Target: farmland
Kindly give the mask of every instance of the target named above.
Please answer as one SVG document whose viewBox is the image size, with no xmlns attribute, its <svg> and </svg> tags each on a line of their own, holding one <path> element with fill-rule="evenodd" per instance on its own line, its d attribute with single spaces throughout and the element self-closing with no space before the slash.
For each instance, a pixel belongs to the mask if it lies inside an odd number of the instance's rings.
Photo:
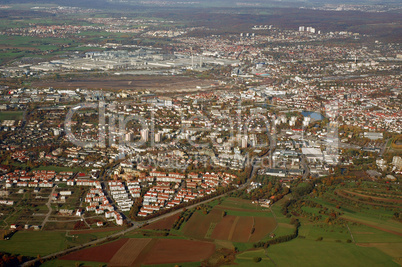
<svg viewBox="0 0 402 267">
<path fill-rule="evenodd" d="M 158 264 L 165 263 L 188 262 L 197 262 L 208 258 L 214 253 L 215 247 L 214 243 L 188 240 L 160 239 L 138 238 L 134 239 L 122 239 L 98 246 L 71 253 L 61 258 L 61 260 L 82 261 L 92 261 L 108 263 L 113 266 L 130 266 L 138 264 Z"/>
<path fill-rule="evenodd" d="M 305 263 L 312 266 L 385 266 L 398 266 L 389 256 L 375 248 L 361 247 L 352 244 L 329 242 L 324 241 L 317 243 L 318 241 L 298 239 L 300 238 L 284 243 L 268 247 L 267 252 L 270 258 L 279 266 L 295 266 L 301 263 Z M 292 254 L 292 258 L 288 256 Z M 335 260 L 334 255 L 337 255 Z"/>
<path fill-rule="evenodd" d="M 213 207 L 211 211 L 207 214 L 200 211 L 195 212 L 188 222 L 182 227 L 183 235 L 200 239 L 206 239 L 225 240 L 235 242 L 253 242 L 261 240 L 274 230 L 276 223 L 270 211 L 262 208 L 250 203 L 250 201 L 245 201 L 240 199 L 228 198 L 221 203 Z"/>
<path fill-rule="evenodd" d="M 400 210 L 399 198 L 400 194 L 399 188 L 371 182 L 355 183 L 354 182 L 341 185 L 336 184 L 329 187 L 317 186 L 316 191 L 304 197 L 294 199 L 289 195 L 273 205 L 272 210 L 279 225 L 274 232 L 277 236 L 287 234 L 285 230 L 289 219 L 297 218 L 300 223 L 297 238 L 287 242 L 269 246 L 265 251 L 268 256 L 272 261 L 281 266 L 292 266 L 300 262 L 307 262 L 312 265 L 338 266 L 345 265 L 395 266 L 401 263 L 401 246 L 402 242 L 401 231 L 401 224 L 395 211 Z M 335 264 L 329 255 L 340 255 Z M 240 253 L 236 259 L 240 262 L 244 261 Z M 393 196 L 396 201 L 387 201 Z M 348 195 L 345 197 L 339 192 L 343 192 Z M 294 255 L 288 258 L 284 255 Z"/>
</svg>

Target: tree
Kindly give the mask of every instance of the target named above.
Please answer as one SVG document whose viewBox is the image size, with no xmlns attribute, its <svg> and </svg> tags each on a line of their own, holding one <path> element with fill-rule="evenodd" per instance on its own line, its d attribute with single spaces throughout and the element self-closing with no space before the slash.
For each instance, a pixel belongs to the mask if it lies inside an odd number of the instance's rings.
<svg viewBox="0 0 402 267">
<path fill-rule="evenodd" d="M 260 257 L 254 257 L 253 259 L 254 263 L 255 261 L 256 263 L 261 262 L 262 258 Z"/>
</svg>

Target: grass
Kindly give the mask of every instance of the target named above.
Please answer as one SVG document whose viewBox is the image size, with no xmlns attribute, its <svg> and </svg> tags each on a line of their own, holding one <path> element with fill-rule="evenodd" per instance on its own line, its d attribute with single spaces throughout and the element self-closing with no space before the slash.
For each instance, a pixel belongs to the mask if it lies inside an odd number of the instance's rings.
<svg viewBox="0 0 402 267">
<path fill-rule="evenodd" d="M 9 240 L 0 240 L 0 251 L 17 254 L 35 257 L 38 255 L 43 256 L 66 249 L 70 246 L 75 246 L 81 244 L 83 244 L 96 239 L 108 236 L 119 231 L 113 230 L 115 231 L 101 232 L 97 232 L 89 234 L 75 234 L 74 237 L 66 236 L 66 231 L 19 231 Z"/>
<path fill-rule="evenodd" d="M 0 112 L 0 121 L 7 120 L 21 120 L 23 115 L 23 112 L 21 111 L 4 111 Z"/>
<path fill-rule="evenodd" d="M 268 210 L 267 208 L 264 208 L 255 204 L 252 204 L 251 201 L 244 200 L 242 199 L 231 198 L 227 198 L 222 201 L 222 202 L 219 206 L 219 207 L 224 208 L 233 208 L 237 209 L 254 210 L 260 210 L 258 211 L 265 210 L 269 211 Z"/>
<path fill-rule="evenodd" d="M 376 248 L 370 247 L 360 247 L 353 244 L 329 242 L 322 241 L 320 242 L 304 239 L 294 239 L 292 241 L 271 246 L 267 250 L 269 257 L 279 266 L 297 266 L 301 265 L 318 266 L 398 266 L 392 259 L 392 258 Z"/>
<path fill-rule="evenodd" d="M 262 266 L 266 267 L 271 266 L 275 266 L 275 264 L 271 261 L 269 257 L 266 256 L 263 249 L 257 249 L 259 250 L 247 251 L 242 253 L 236 256 L 236 262 L 235 260 L 236 265 L 233 266 L 242 266 L 246 267 L 251 266 Z M 257 257 L 258 257 L 262 258 L 260 262 L 255 262 L 253 259 Z"/>
<path fill-rule="evenodd" d="M 334 241 L 339 240 L 342 242 L 346 242 L 346 240 L 351 239 L 351 237 L 346 227 L 337 226 L 335 225 L 328 225 L 324 223 L 317 224 L 307 223 L 302 220 L 299 230 L 299 235 L 305 237 L 306 239 L 315 241 L 318 237 L 323 237 L 323 240 L 328 241 Z"/>
<path fill-rule="evenodd" d="M 362 225 L 355 225 L 349 224 L 350 229 L 354 238 L 357 243 L 363 243 L 380 242 L 378 243 L 390 242 L 394 243 L 397 242 L 402 243 L 402 237 L 397 235 L 385 232 L 368 226 Z"/>
<path fill-rule="evenodd" d="M 85 169 L 80 167 L 70 168 L 70 167 L 52 166 L 41 166 L 33 170 L 52 170 L 58 172 L 70 172 L 68 171 L 77 172 L 85 172 Z"/>
<path fill-rule="evenodd" d="M 237 242 L 233 242 L 233 246 L 237 248 L 240 251 L 245 251 L 253 248 L 253 244 L 251 243 L 245 243 Z"/>
<path fill-rule="evenodd" d="M 10 240 L 5 241 L 1 240 L 0 243 L 0 251 L 11 253 L 18 254 L 35 257 L 38 255 L 43 256 L 62 250 L 66 248 L 65 237 L 64 232 L 50 232 L 42 231 L 32 232 L 34 231 L 26 232 L 20 231 L 15 234 Z"/>
</svg>

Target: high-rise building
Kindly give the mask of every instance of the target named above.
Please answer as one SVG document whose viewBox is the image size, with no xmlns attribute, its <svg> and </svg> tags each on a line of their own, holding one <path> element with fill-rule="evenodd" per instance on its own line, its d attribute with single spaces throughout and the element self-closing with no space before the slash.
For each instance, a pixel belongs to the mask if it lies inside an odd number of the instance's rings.
<svg viewBox="0 0 402 267">
<path fill-rule="evenodd" d="M 128 142 L 132 142 L 133 140 L 133 133 L 131 132 L 127 133 L 125 135 L 125 141 Z"/>
<path fill-rule="evenodd" d="M 248 144 L 247 140 L 247 136 L 246 136 L 242 138 L 241 141 L 241 147 L 243 148 L 247 148 L 247 142 Z"/>
<path fill-rule="evenodd" d="M 143 129 L 140 131 L 141 139 L 142 141 L 147 142 L 148 140 L 149 133 L 149 129 Z"/>
<path fill-rule="evenodd" d="M 155 142 L 157 142 L 157 143 L 161 141 L 161 133 L 156 133 L 155 136 Z"/>
</svg>

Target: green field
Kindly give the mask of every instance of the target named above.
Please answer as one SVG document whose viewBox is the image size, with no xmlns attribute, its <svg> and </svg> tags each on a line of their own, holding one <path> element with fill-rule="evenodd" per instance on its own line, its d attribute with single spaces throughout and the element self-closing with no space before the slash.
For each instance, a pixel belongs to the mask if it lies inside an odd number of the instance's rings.
<svg viewBox="0 0 402 267">
<path fill-rule="evenodd" d="M 23 112 L 21 111 L 4 111 L 0 112 L 0 121 L 7 120 L 21 120 L 23 115 Z"/>
<path fill-rule="evenodd" d="M 247 251 L 240 254 L 236 256 L 236 261 L 234 262 L 238 265 L 232 265 L 235 266 L 242 266 L 246 267 L 251 266 L 263 266 L 267 267 L 272 266 L 276 266 L 265 253 L 264 249 L 259 249 L 257 250 Z M 255 258 L 261 257 L 261 261 L 257 262 L 254 261 L 254 257 Z"/>
<path fill-rule="evenodd" d="M 329 242 L 321 241 L 321 242 L 297 238 L 297 239 L 281 244 L 270 246 L 267 251 L 270 258 L 279 266 L 399 266 L 391 259 L 393 258 L 376 248 L 368 247 L 360 247 L 352 244 Z"/>
<path fill-rule="evenodd" d="M 86 169 L 79 167 L 72 168 L 68 167 L 56 166 L 41 166 L 33 170 L 47 170 L 59 172 L 85 172 L 86 170 Z"/>
<path fill-rule="evenodd" d="M 277 236 L 281 236 L 288 235 L 292 234 L 294 232 L 295 228 L 294 226 L 290 224 L 290 219 L 283 215 L 281 210 L 282 208 L 283 203 L 288 199 L 288 196 L 286 196 L 280 200 L 272 205 L 271 208 L 272 213 L 274 216 L 277 222 L 277 226 L 273 233 Z M 270 238 L 269 237 L 264 239 L 264 241 L 268 240 Z"/>
<path fill-rule="evenodd" d="M 224 198 L 224 199 L 219 206 L 220 207 L 224 209 L 224 208 L 243 209 L 248 210 L 269 211 L 269 209 L 268 208 L 264 208 L 256 204 L 252 204 L 251 201 L 240 199 L 229 197 L 231 198 Z"/>
<path fill-rule="evenodd" d="M 55 252 L 60 251 L 66 248 L 65 237 L 65 232 L 49 232 L 43 231 L 31 232 L 26 232 L 20 231 L 15 234 L 10 240 L 0 240 L 0 251 L 3 251 L 11 253 L 18 254 L 35 257 L 39 255 L 44 256 Z"/>
<path fill-rule="evenodd" d="M 338 240 L 342 242 L 346 242 L 349 238 L 351 241 L 351 236 L 348 231 L 346 227 L 336 225 L 316 224 L 309 223 L 306 221 L 301 221 L 302 225 L 299 230 L 299 235 L 304 237 L 310 240 L 316 240 L 321 237 L 322 237 L 324 241 L 334 241 Z"/>
<path fill-rule="evenodd" d="M 402 237 L 394 234 L 385 232 L 374 228 L 363 225 L 358 225 L 358 226 L 351 224 L 349 224 L 352 234 L 357 244 L 358 243 L 373 243 L 377 242 L 382 243 L 388 242 L 393 243 L 402 243 Z"/>
<path fill-rule="evenodd" d="M 117 231 L 102 232 L 87 234 L 81 234 L 72 236 L 70 235 L 66 236 L 66 231 L 19 231 L 8 240 L 0 240 L 0 251 L 2 251 L 14 254 L 19 254 L 32 257 L 43 256 L 66 249 L 66 248 L 86 243 L 99 238 L 105 237 L 116 232 Z"/>
</svg>

